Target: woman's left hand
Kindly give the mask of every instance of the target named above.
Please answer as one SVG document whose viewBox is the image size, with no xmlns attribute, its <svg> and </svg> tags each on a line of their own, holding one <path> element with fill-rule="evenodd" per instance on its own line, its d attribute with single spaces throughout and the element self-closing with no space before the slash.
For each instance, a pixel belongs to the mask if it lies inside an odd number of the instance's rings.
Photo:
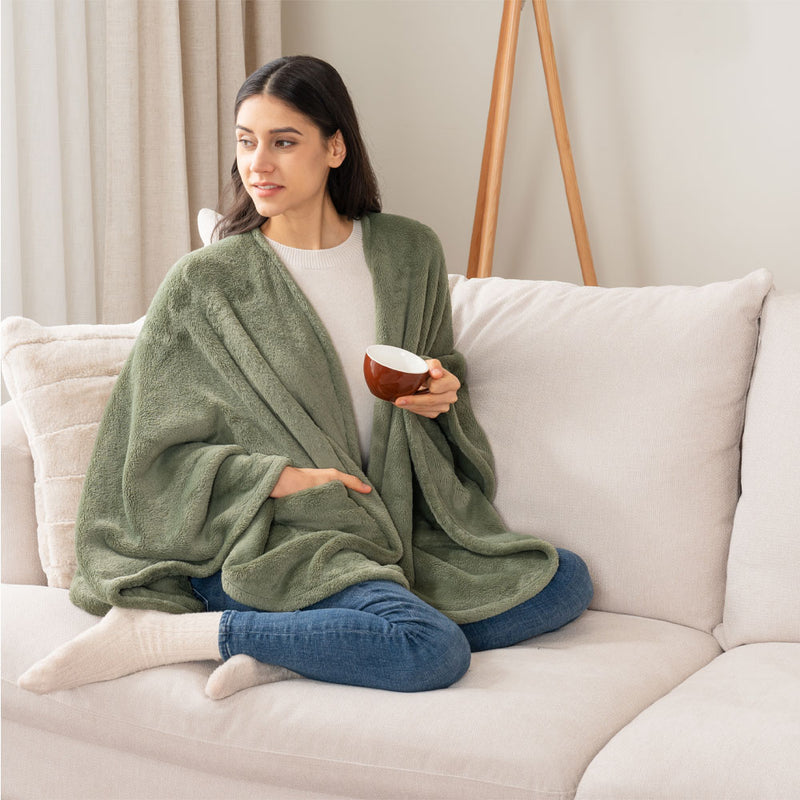
<svg viewBox="0 0 800 800">
<path fill-rule="evenodd" d="M 430 419 L 434 419 L 442 413 L 446 413 L 457 400 L 457 392 L 461 385 L 457 377 L 443 368 L 438 359 L 429 359 L 425 361 L 429 368 L 430 375 L 423 387 L 427 392 L 401 397 L 395 401 L 395 405 Z"/>
</svg>

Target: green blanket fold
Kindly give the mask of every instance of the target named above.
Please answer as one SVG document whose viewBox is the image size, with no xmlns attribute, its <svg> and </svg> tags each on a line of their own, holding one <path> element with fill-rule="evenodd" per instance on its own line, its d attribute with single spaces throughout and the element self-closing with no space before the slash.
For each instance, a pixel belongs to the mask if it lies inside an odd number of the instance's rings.
<svg viewBox="0 0 800 800">
<path fill-rule="evenodd" d="M 376 299 L 376 342 L 398 345 L 428 357 L 436 357 L 465 384 L 451 411 L 432 421 L 376 400 L 368 471 L 363 473 L 352 405 L 339 358 L 321 321 L 259 231 L 231 237 L 186 256 L 170 271 L 151 306 L 143 330 L 117 382 L 105 414 L 87 474 L 76 530 L 78 569 L 70 591 L 73 602 L 97 615 L 114 605 L 180 612 L 203 610 L 187 579 L 222 571 L 224 589 L 234 598 L 255 608 L 277 611 L 301 609 L 359 581 L 381 579 L 399 582 L 461 624 L 497 614 L 538 593 L 550 581 L 559 561 L 554 547 L 545 541 L 507 531 L 491 504 L 495 480 L 489 446 L 471 410 L 462 357 L 454 351 L 446 270 L 440 244 L 429 228 L 400 217 L 377 213 L 362 220 L 365 255 L 373 276 Z M 350 492 L 338 481 L 276 500 L 268 497 L 285 466 L 335 468 L 357 475 L 375 487 L 367 496 Z"/>
</svg>

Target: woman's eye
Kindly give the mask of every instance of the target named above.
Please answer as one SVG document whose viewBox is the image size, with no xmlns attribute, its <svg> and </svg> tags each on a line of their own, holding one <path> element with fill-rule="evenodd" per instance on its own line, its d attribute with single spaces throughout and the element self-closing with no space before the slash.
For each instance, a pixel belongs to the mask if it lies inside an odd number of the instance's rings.
<svg viewBox="0 0 800 800">
<path fill-rule="evenodd" d="M 244 147 L 251 147 L 255 144 L 250 139 L 244 138 L 239 138 L 238 141 L 239 144 Z"/>
<path fill-rule="evenodd" d="M 292 146 L 295 142 L 291 140 L 277 140 L 275 143 L 276 148 L 281 149 L 286 149 Z"/>
</svg>

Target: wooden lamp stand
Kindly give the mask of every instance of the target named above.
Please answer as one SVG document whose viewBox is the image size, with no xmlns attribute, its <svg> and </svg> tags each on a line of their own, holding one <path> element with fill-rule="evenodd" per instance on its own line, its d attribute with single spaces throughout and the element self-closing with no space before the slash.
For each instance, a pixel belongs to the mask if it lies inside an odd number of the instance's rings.
<svg viewBox="0 0 800 800">
<path fill-rule="evenodd" d="M 524 0 L 504 0 L 504 4 L 495 67 L 468 266 L 467 277 L 487 277 L 491 275 L 504 155 L 521 13 Z M 597 282 L 592 259 L 565 117 L 550 28 L 546 0 L 532 0 L 550 107 L 576 245 L 584 284 L 596 286 Z"/>
</svg>

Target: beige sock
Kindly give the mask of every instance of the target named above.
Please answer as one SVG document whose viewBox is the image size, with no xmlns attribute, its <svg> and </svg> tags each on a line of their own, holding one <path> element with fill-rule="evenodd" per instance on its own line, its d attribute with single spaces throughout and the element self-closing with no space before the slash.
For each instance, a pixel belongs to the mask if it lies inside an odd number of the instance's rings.
<svg viewBox="0 0 800 800">
<path fill-rule="evenodd" d="M 236 654 L 214 670 L 208 680 L 205 691 L 208 697 L 215 700 L 223 699 L 239 691 L 259 685 L 301 677 L 296 673 L 283 667 L 260 662 L 246 654 Z"/>
<path fill-rule="evenodd" d="M 60 647 L 28 669 L 17 681 L 21 688 L 41 694 L 60 689 L 69 689 L 89 683 L 108 680 L 153 667 L 180 662 L 221 659 L 218 647 L 218 631 L 222 612 L 172 614 L 164 612 L 113 607 L 98 624 Z"/>
</svg>

